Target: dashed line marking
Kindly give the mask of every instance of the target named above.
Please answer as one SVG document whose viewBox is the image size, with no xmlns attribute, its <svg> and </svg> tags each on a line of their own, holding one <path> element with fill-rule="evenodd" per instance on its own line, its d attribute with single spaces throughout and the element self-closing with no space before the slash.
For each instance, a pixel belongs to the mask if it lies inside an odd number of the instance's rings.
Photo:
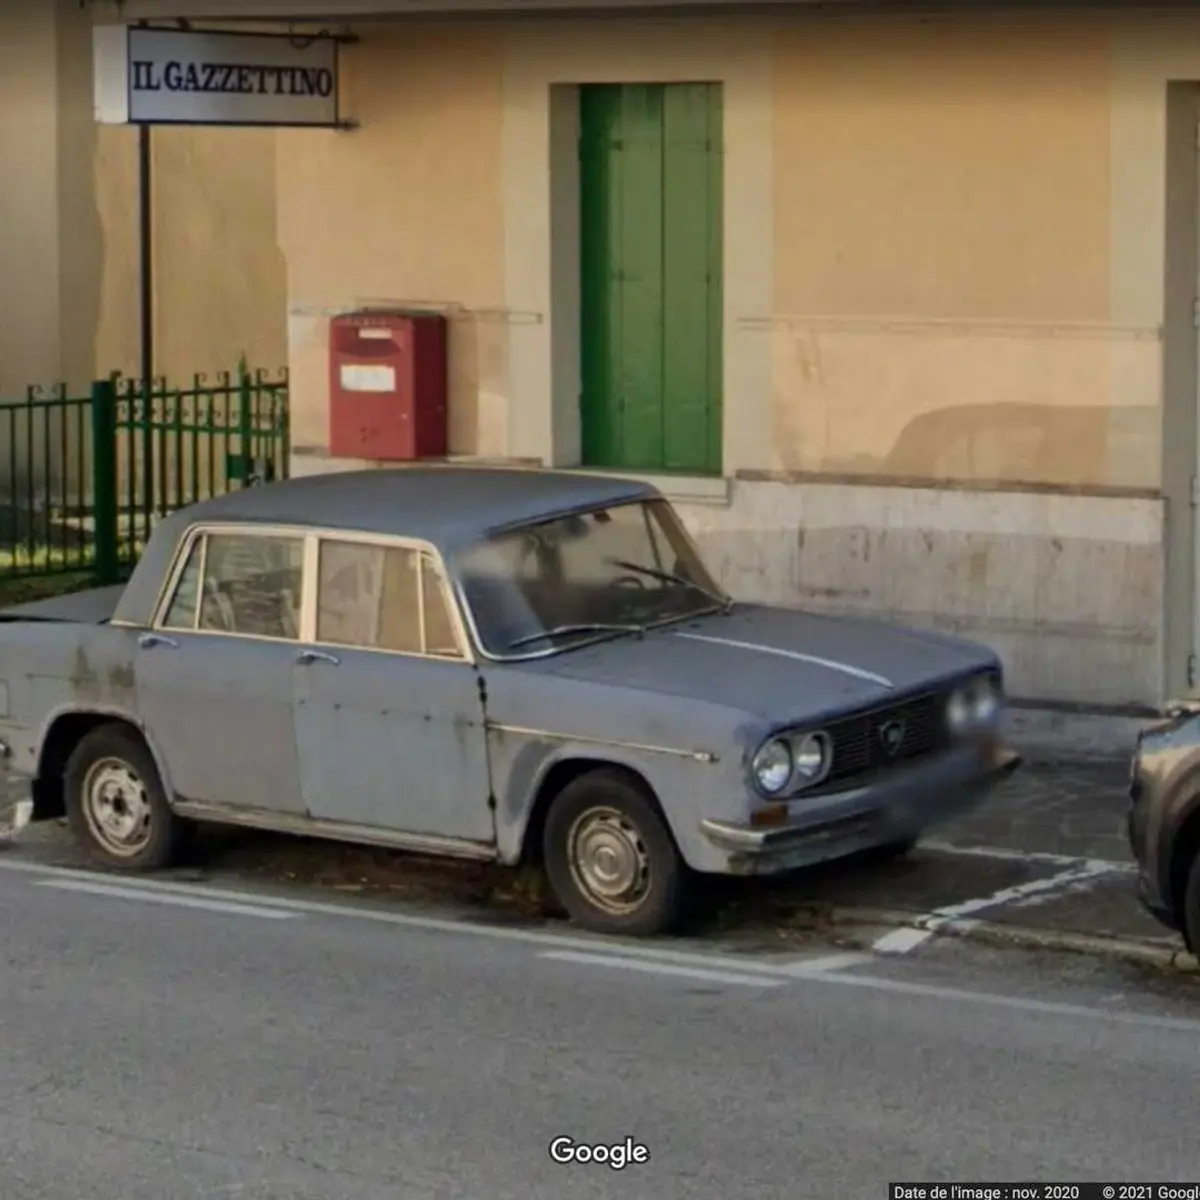
<svg viewBox="0 0 1200 1200">
<path fill-rule="evenodd" d="M 301 915 L 296 912 L 262 906 L 161 891 L 149 891 L 142 888 L 93 883 L 75 880 L 49 880 L 36 881 L 35 886 L 63 891 L 123 899 L 140 902 L 267 919 L 292 919 Z"/>
<path fill-rule="evenodd" d="M 637 959 L 618 954 L 594 954 L 571 951 L 543 951 L 538 956 L 544 959 L 579 964 L 601 966 L 651 974 L 700 980 L 748 987 L 769 988 L 784 986 L 787 981 L 764 973 L 754 974 L 742 974 L 647 959 Z"/>
</svg>

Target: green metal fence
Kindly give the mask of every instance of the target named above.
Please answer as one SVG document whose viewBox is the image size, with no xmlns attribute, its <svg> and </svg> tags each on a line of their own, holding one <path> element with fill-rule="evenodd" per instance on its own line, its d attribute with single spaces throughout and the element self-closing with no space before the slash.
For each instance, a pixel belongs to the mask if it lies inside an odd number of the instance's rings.
<svg viewBox="0 0 1200 1200">
<path fill-rule="evenodd" d="M 288 377 L 243 367 L 210 379 L 198 375 L 185 387 L 160 379 L 145 381 L 116 376 L 94 382 L 88 394 L 72 394 L 68 388 L 30 389 L 22 400 L 0 403 L 0 578 L 89 572 L 100 582 L 115 582 L 134 564 L 159 517 L 180 507 L 237 488 L 286 477 L 288 466 Z"/>
</svg>

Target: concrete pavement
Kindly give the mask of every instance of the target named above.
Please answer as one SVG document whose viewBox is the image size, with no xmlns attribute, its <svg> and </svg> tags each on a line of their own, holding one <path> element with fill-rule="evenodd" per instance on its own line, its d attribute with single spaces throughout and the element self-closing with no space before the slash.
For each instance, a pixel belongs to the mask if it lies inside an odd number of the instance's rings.
<svg viewBox="0 0 1200 1200">
<path fill-rule="evenodd" d="M 591 1197 L 873 1197 L 899 1179 L 1188 1179 L 1195 1171 L 1193 1079 L 1200 1064 L 1200 986 L 1136 988 L 1112 966 L 1053 972 L 957 946 L 891 961 L 759 953 L 730 958 L 462 922 L 443 925 L 387 906 L 288 900 L 277 894 L 66 873 L 0 857 L 0 906 L 15 917 L 0 924 L 0 1026 L 6 1067 L 0 1078 L 0 1176 L 4 1200 L 193 1200 L 371 1200 L 440 1197 L 486 1200 Z M 548 1146 L 560 1136 L 579 1144 L 637 1143 L 650 1157 L 625 1168 L 552 1162 Z"/>
</svg>

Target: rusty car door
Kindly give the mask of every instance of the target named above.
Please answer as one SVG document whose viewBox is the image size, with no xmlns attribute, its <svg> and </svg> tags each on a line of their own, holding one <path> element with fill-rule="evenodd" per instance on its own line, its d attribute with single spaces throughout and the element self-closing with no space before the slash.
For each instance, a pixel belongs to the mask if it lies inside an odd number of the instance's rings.
<svg viewBox="0 0 1200 1200">
<path fill-rule="evenodd" d="M 200 532 L 193 540 L 172 595 L 158 621 L 139 635 L 135 674 L 139 713 L 167 769 L 171 789 L 181 801 L 233 808 L 299 814 L 302 810 L 292 716 L 292 670 L 298 642 L 294 634 L 304 539 L 240 532 Z M 280 576 L 291 586 L 281 588 Z"/>
<path fill-rule="evenodd" d="M 489 804 L 489 778 L 481 701 L 474 669 L 467 664 L 400 657 L 362 649 L 312 647 L 303 652 L 296 668 L 296 739 L 301 784 L 309 815 L 315 819 L 486 843 L 494 841 L 494 820 Z"/>
<path fill-rule="evenodd" d="M 295 671 L 295 734 L 302 792 L 312 819 L 491 845 L 495 839 L 479 676 L 465 652 L 442 581 L 426 552 L 401 544 L 382 545 L 341 535 L 321 539 L 315 641 L 298 649 Z"/>
</svg>

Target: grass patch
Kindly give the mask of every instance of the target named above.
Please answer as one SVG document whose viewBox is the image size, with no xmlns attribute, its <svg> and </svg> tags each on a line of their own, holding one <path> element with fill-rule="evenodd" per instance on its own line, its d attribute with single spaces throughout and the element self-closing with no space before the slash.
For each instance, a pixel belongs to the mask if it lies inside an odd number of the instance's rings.
<svg viewBox="0 0 1200 1200">
<path fill-rule="evenodd" d="M 8 607 L 81 591 L 96 586 L 94 568 L 89 550 L 34 545 L 0 548 L 0 607 Z M 135 558 L 137 549 L 131 542 L 119 546 L 118 553 L 121 561 L 128 562 Z"/>
<path fill-rule="evenodd" d="M 89 549 L 21 545 L 13 547 L 0 548 L 0 576 L 16 572 L 32 575 L 64 571 L 85 571 L 91 568 L 91 554 Z"/>
</svg>

